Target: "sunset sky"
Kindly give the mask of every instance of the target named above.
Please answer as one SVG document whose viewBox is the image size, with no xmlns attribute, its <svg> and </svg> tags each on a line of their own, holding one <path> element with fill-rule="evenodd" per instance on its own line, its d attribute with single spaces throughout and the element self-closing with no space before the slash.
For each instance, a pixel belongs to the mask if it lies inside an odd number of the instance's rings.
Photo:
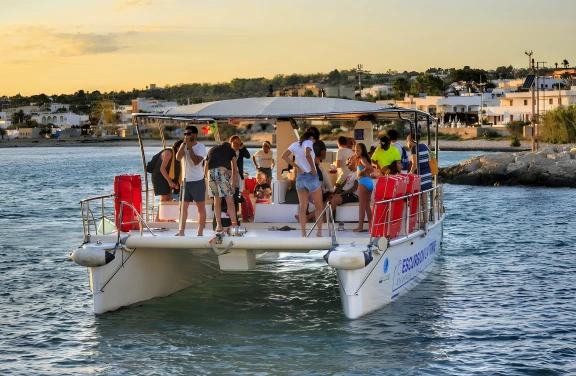
<svg viewBox="0 0 576 376">
<path fill-rule="evenodd" d="M 430 67 L 460 67 L 467 65 L 477 68 L 491 69 L 502 65 L 527 66 L 528 59 L 524 51 L 533 49 L 535 61 L 546 61 L 550 67 L 566 58 L 572 66 L 576 64 L 576 0 L 436 0 L 358 0 L 354 1 L 332 0 L 84 0 L 0 0 L 0 95 L 72 93 L 80 89 L 92 91 L 130 90 L 154 83 L 160 86 L 199 82 L 225 82 L 235 78 L 272 77 L 277 74 L 328 72 L 334 69 L 351 69 L 361 62 L 371 72 L 384 72 L 389 69 L 422 71 Z"/>
</svg>

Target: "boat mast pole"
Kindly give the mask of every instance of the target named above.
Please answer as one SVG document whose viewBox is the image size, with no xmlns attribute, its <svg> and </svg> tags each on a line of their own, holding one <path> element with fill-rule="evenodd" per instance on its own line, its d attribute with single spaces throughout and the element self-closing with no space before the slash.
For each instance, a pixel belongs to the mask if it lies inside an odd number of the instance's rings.
<svg viewBox="0 0 576 376">
<path fill-rule="evenodd" d="M 164 135 L 163 119 L 158 119 L 157 122 L 158 127 L 163 145 L 163 149 L 166 149 L 166 141 Z"/>
<path fill-rule="evenodd" d="M 417 112 L 415 111 L 413 112 L 414 118 L 414 128 L 415 132 L 414 133 L 416 140 L 412 140 L 416 142 L 416 171 L 419 176 L 420 174 L 420 166 L 419 159 L 420 161 L 419 154 L 419 142 L 420 140 L 418 139 L 419 135 L 419 130 Z"/>
<path fill-rule="evenodd" d="M 148 181 L 148 177 L 146 171 L 146 160 L 143 145 L 143 141 L 141 136 L 139 124 L 140 118 L 136 115 L 136 122 L 135 122 L 141 155 L 143 171 L 144 178 L 145 194 L 145 200 L 146 204 L 145 205 L 146 221 L 150 221 L 149 214 L 149 200 Z"/>
<path fill-rule="evenodd" d="M 435 118 L 436 125 L 435 130 L 435 148 L 436 160 L 439 161 L 439 143 L 438 136 L 439 122 L 439 118 Z M 434 177 L 435 181 L 435 185 L 439 184 L 438 183 L 438 175 L 437 175 Z"/>
</svg>

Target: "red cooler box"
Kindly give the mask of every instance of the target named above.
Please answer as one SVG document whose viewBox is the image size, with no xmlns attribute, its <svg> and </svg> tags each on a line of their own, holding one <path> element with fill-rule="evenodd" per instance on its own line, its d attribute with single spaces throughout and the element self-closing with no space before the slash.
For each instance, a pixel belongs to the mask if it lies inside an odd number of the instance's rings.
<svg viewBox="0 0 576 376">
<path fill-rule="evenodd" d="M 408 231 L 411 232 L 415 231 L 417 228 L 417 219 L 418 203 L 419 199 L 417 195 L 409 198 L 409 208 L 410 212 L 409 217 L 409 224 Z M 421 184 L 421 179 L 419 175 L 415 174 L 405 174 L 408 181 L 407 188 L 406 190 L 407 194 L 415 194 L 420 192 Z"/>
<path fill-rule="evenodd" d="M 382 204 L 376 204 L 379 201 L 402 197 L 406 194 L 407 180 L 405 176 L 397 175 L 392 176 L 385 176 L 378 179 L 375 190 L 375 204 L 372 211 L 372 222 L 371 233 L 373 237 L 385 237 L 389 236 L 391 239 L 399 236 L 402 226 L 402 222 L 404 207 L 404 200 L 398 200 L 392 203 Z"/>
<path fill-rule="evenodd" d="M 124 232 L 139 229 L 139 221 L 138 217 L 130 207 L 126 205 L 122 206 L 122 222 L 120 225 L 120 201 L 131 203 L 140 215 L 142 212 L 142 184 L 140 175 L 120 175 L 115 177 L 114 183 L 115 203 L 115 211 L 116 225 L 119 230 Z"/>
<path fill-rule="evenodd" d="M 244 181 L 245 185 L 245 189 L 249 191 L 250 194 L 254 193 L 255 185 L 256 187 L 257 183 L 256 178 L 246 178 Z"/>
</svg>

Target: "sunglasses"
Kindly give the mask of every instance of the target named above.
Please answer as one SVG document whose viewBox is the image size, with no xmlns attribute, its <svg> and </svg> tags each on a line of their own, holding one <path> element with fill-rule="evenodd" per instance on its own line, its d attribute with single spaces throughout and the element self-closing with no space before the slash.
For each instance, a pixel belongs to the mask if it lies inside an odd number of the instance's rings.
<svg viewBox="0 0 576 376">
<path fill-rule="evenodd" d="M 185 136 L 190 136 L 194 133 L 187 132 L 189 133 L 184 133 Z"/>
</svg>

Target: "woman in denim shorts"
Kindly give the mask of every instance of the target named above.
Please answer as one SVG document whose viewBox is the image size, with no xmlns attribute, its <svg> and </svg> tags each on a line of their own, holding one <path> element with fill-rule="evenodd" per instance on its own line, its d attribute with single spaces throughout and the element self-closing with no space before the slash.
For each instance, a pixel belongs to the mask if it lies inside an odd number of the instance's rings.
<svg viewBox="0 0 576 376">
<path fill-rule="evenodd" d="M 296 187 L 300 204 L 299 211 L 299 220 L 302 233 L 302 237 L 306 237 L 306 213 L 308 206 L 308 197 L 311 196 L 315 207 L 316 218 L 321 218 L 318 222 L 317 233 L 318 238 L 322 236 L 322 220 L 321 215 L 323 210 L 322 203 L 322 192 L 317 170 L 314 164 L 315 155 L 313 149 L 314 133 L 307 131 L 300 137 L 299 141 L 295 142 L 283 153 L 282 158 L 297 171 L 296 182 Z M 294 157 L 294 162 L 290 156 L 291 153 Z"/>
</svg>

